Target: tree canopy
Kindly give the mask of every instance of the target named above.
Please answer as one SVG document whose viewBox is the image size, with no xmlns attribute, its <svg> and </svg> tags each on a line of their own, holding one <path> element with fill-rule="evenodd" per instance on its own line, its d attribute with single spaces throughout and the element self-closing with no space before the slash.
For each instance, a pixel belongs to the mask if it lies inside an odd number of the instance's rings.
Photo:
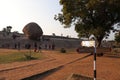
<svg viewBox="0 0 120 80">
<path fill-rule="evenodd" d="M 60 3 L 63 7 L 60 14 L 59 12 L 58 15 L 55 15 L 55 19 L 60 21 L 61 23 L 61 24 L 65 25 L 65 27 L 75 26 L 75 29 L 77 33 L 78 33 L 80 37 L 83 36 L 90 36 L 92 33 L 96 38 L 99 44 L 98 45 L 99 47 L 103 38 L 109 36 L 110 31 L 112 30 L 114 32 L 115 30 L 113 26 L 115 24 L 120 22 L 120 0 L 60 0 Z"/>
<path fill-rule="evenodd" d="M 11 32 L 12 26 L 8 26 L 5 28 L 3 28 L 2 32 L 4 32 L 4 37 L 6 33 L 8 36 Z"/>
</svg>

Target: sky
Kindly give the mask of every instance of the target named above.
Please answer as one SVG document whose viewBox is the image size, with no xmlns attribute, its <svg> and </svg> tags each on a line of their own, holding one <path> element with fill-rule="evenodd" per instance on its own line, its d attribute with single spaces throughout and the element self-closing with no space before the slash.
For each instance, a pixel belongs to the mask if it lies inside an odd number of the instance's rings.
<svg viewBox="0 0 120 80">
<path fill-rule="evenodd" d="M 54 15 L 59 13 L 61 10 L 61 6 L 59 4 L 59 0 L 0 0 L 0 30 L 1 30 L 7 26 L 12 26 L 12 31 L 17 31 L 21 33 L 23 33 L 22 30 L 26 24 L 30 23 L 31 22 L 36 22 L 42 29 L 44 33 L 44 35 L 52 35 L 52 33 L 54 33 L 59 36 L 62 34 L 64 35 L 62 36 L 66 36 L 68 35 L 72 37 L 77 37 L 77 33 L 74 31 L 74 27 L 68 28 L 63 28 L 63 24 L 62 26 L 59 21 L 55 21 L 54 19 Z"/>
<path fill-rule="evenodd" d="M 30 23 L 31 22 L 35 22 L 42 28 L 44 36 L 45 35 L 52 35 L 52 33 L 54 33 L 59 36 L 60 36 L 62 33 L 64 37 L 65 36 L 69 35 L 69 36 L 77 38 L 77 34 L 74 29 L 74 26 L 73 26 L 70 28 L 64 28 L 63 25 L 61 25 L 59 21 L 55 21 L 54 19 L 54 15 L 60 13 L 58 12 L 62 12 L 61 11 L 62 6 L 59 5 L 59 0 L 0 0 L 0 30 L 1 30 L 7 26 L 12 26 L 12 31 L 17 31 L 21 33 L 23 33 L 22 30 L 26 24 Z M 112 39 L 114 38 L 113 35 L 109 38 Z"/>
</svg>

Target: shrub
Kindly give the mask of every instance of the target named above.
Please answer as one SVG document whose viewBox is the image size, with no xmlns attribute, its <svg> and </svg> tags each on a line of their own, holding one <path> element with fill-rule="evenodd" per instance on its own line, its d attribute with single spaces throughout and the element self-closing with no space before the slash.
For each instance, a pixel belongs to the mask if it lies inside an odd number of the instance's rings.
<svg viewBox="0 0 120 80">
<path fill-rule="evenodd" d="M 60 52 L 62 53 L 66 53 L 66 50 L 63 48 L 61 48 Z"/>
<path fill-rule="evenodd" d="M 98 58 L 99 57 L 103 56 L 103 53 L 97 53 Z"/>
<path fill-rule="evenodd" d="M 34 56 L 33 58 L 31 54 L 24 54 L 25 58 L 28 60 L 32 60 L 36 59 Z"/>
</svg>

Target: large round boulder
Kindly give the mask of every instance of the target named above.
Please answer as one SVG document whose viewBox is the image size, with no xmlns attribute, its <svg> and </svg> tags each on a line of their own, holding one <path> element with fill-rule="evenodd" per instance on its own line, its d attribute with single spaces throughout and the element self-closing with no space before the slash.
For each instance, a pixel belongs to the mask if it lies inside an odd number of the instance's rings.
<svg viewBox="0 0 120 80">
<path fill-rule="evenodd" d="M 41 35 L 42 37 L 43 32 L 41 28 L 37 23 L 32 22 L 30 23 L 29 23 L 26 25 L 25 26 L 23 29 L 24 34 L 30 39 L 35 40 L 41 39 L 40 38 Z"/>
</svg>

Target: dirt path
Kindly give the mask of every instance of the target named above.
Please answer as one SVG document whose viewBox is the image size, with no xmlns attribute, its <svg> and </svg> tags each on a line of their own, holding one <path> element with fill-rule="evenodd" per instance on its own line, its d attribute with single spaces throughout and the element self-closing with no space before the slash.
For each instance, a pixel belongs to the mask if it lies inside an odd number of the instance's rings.
<svg viewBox="0 0 120 80">
<path fill-rule="evenodd" d="M 88 54 L 81 55 L 76 53 L 72 54 L 56 54 L 56 52 L 49 51 L 47 52 L 43 52 L 43 55 L 47 57 L 46 59 L 41 60 L 37 60 L 33 61 L 25 62 L 20 63 L 20 62 L 9 64 L 1 64 L 0 67 L 0 76 L 1 80 L 3 78 L 5 78 L 5 80 L 17 80 L 21 79 L 34 75 L 38 74 L 43 73 L 52 69 L 54 69 L 66 64 L 72 62 L 70 61 L 75 61 L 75 60 L 84 56 Z"/>
<path fill-rule="evenodd" d="M 85 59 L 80 60 L 76 61 L 73 63 L 66 65 L 63 67 L 57 70 L 58 71 L 51 72 L 51 75 L 50 73 L 46 75 L 39 76 L 34 80 L 64 80 L 73 73 L 74 73 L 86 76 L 93 77 L 93 56 L 89 56 L 91 57 L 88 57 Z M 112 57 L 114 58 L 103 56 L 105 57 L 97 57 L 97 79 L 102 80 L 120 80 L 120 58 L 116 58 Z"/>
<path fill-rule="evenodd" d="M 67 54 L 63 54 L 55 51 L 43 51 L 42 55 L 43 54 L 46 58 L 41 60 L 35 60 L 27 62 L 17 62 L 10 64 L 0 64 L 0 80 L 18 80 L 22 79 L 25 80 L 26 78 L 31 76 L 31 80 L 64 80 L 70 75 L 73 73 L 76 73 L 81 75 L 93 77 L 93 56 L 90 56 L 84 59 L 82 58 L 89 54 L 78 54 L 74 52 L 74 53 Z M 120 80 L 120 57 L 114 57 L 105 56 L 101 57 L 97 57 L 97 78 L 99 78 L 101 80 Z"/>
</svg>

